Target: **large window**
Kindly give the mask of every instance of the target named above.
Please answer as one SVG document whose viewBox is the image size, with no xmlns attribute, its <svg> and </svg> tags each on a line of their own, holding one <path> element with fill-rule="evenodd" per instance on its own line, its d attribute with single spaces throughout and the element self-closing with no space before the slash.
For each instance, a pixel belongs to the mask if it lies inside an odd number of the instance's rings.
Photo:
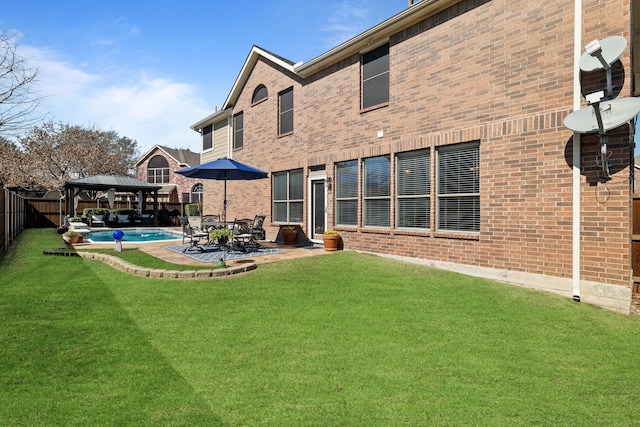
<svg viewBox="0 0 640 427">
<path fill-rule="evenodd" d="M 202 130 L 202 145 L 203 151 L 208 150 L 213 148 L 213 126 L 211 125 L 207 125 L 209 126 L 205 126 Z"/>
<path fill-rule="evenodd" d="M 290 223 L 302 223 L 303 219 L 303 169 L 299 169 L 290 171 L 273 173 L 273 218 L 275 222 Z"/>
<path fill-rule="evenodd" d="M 364 54 L 362 58 L 362 107 L 363 109 L 389 102 L 389 45 L 386 44 Z"/>
<path fill-rule="evenodd" d="M 163 156 L 157 155 L 149 160 L 147 171 L 147 182 L 157 184 L 169 183 L 169 165 L 167 160 Z"/>
<path fill-rule="evenodd" d="M 379 157 L 364 159 L 363 191 L 363 225 L 374 227 L 390 227 L 390 160 L 389 156 L 381 156 Z"/>
<path fill-rule="evenodd" d="M 293 88 L 289 88 L 279 94 L 279 135 L 282 135 L 293 132 Z"/>
<path fill-rule="evenodd" d="M 346 162 L 336 163 L 336 224 L 341 225 L 358 226 L 358 160 L 352 160 Z"/>
<path fill-rule="evenodd" d="M 239 112 L 233 116 L 233 135 L 234 133 L 233 148 L 238 149 L 243 147 L 243 112 Z"/>
<path fill-rule="evenodd" d="M 479 163 L 479 143 L 468 143 L 438 148 L 437 179 L 437 229 L 445 231 L 474 232 L 480 232 L 480 202 Z"/>
<path fill-rule="evenodd" d="M 399 228 L 405 228 L 428 229 L 430 226 L 430 154 L 429 150 L 421 150 L 419 151 L 398 154 L 396 160 L 396 183 L 397 187 L 396 196 L 397 209 L 396 210 L 396 226 Z"/>
</svg>

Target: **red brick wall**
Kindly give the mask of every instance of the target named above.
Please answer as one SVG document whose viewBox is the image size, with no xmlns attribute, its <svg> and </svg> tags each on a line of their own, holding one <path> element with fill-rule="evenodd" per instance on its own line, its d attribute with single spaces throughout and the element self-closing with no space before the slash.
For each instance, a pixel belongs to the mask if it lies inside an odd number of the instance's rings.
<svg viewBox="0 0 640 427">
<path fill-rule="evenodd" d="M 573 2 L 554 0 L 464 1 L 453 9 L 395 35 L 390 39 L 390 105 L 367 112 L 360 112 L 360 60 L 357 54 L 305 80 L 290 74 L 265 60 L 257 63 L 233 109 L 244 112 L 244 148 L 234 151 L 234 158 L 271 172 L 293 169 L 325 164 L 331 178 L 335 162 L 430 147 L 434 156 L 437 146 L 480 140 L 481 194 L 481 232 L 477 235 L 457 235 L 432 231 L 419 233 L 342 227 L 341 232 L 345 248 L 364 250 L 565 278 L 572 276 L 572 132 L 562 125 L 563 118 L 573 110 Z M 602 184 L 595 158 L 599 145 L 597 136 L 582 137 L 581 214 L 581 278 L 587 281 L 624 286 L 629 286 L 629 128 L 623 126 L 609 137 L 613 180 Z M 584 1 L 583 45 L 596 38 L 617 35 L 629 36 L 629 1 Z M 244 217 L 267 213 L 268 238 L 276 237 L 277 227 L 271 221 L 271 180 L 229 183 L 229 217 Z M 294 134 L 278 138 L 278 92 L 294 86 Z M 268 100 L 251 107 L 251 94 L 260 83 L 269 89 Z M 333 223 L 334 193 L 330 187 L 328 197 L 329 228 Z M 628 96 L 630 80 L 628 72 L 619 96 Z M 620 62 L 629 71 L 629 49 Z"/>
</svg>

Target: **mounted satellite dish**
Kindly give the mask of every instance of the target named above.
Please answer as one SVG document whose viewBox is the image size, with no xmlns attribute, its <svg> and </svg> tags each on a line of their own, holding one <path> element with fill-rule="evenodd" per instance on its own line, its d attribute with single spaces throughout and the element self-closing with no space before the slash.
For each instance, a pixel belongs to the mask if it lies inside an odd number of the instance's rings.
<svg viewBox="0 0 640 427">
<path fill-rule="evenodd" d="M 563 122 L 564 126 L 575 132 L 582 133 L 592 133 L 605 132 L 611 129 L 618 127 L 627 122 L 640 113 L 640 98 L 631 97 L 633 98 L 621 98 L 597 103 L 573 112 L 566 117 Z M 600 128 L 595 108 L 599 108 L 600 114 L 602 121 L 602 131 Z"/>
<path fill-rule="evenodd" d="M 626 39 L 621 36 L 611 36 L 599 41 L 595 40 L 588 44 L 585 48 L 586 52 L 580 57 L 579 66 L 582 71 L 590 72 L 602 69 L 607 69 L 615 62 L 619 59 L 626 49 L 627 45 Z"/>
</svg>

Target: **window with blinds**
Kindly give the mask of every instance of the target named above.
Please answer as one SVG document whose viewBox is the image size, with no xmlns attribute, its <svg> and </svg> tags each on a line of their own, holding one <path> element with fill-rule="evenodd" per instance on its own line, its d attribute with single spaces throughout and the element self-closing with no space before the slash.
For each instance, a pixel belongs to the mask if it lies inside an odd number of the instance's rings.
<svg viewBox="0 0 640 427">
<path fill-rule="evenodd" d="M 364 109 L 381 104 L 389 102 L 389 45 L 386 44 L 366 53 L 362 57 L 362 86 L 361 90 L 362 94 L 362 108 Z"/>
<path fill-rule="evenodd" d="M 358 226 L 358 160 L 352 160 L 346 162 L 336 163 L 336 170 L 335 190 L 336 194 L 336 225 Z"/>
<path fill-rule="evenodd" d="M 396 228 L 402 228 L 425 229 L 430 229 L 430 152 L 429 150 L 420 150 L 420 151 L 398 154 L 396 158 Z"/>
<path fill-rule="evenodd" d="M 479 143 L 468 143 L 438 148 L 437 179 L 437 220 L 438 230 L 447 231 L 472 232 L 480 232 L 480 226 Z"/>
<path fill-rule="evenodd" d="M 273 173 L 273 218 L 275 222 L 292 223 L 302 223 L 303 219 L 303 169 L 299 169 L 290 171 Z"/>
<path fill-rule="evenodd" d="M 293 97 L 293 88 L 289 88 L 279 94 L 279 135 L 282 135 L 293 132 L 293 114 L 294 110 Z"/>
<path fill-rule="evenodd" d="M 202 145 L 203 151 L 208 150 L 213 148 L 213 125 L 206 125 L 202 130 Z"/>
<path fill-rule="evenodd" d="M 243 147 L 243 112 L 240 112 L 233 116 L 233 135 L 234 133 L 233 148 L 238 149 Z"/>
<path fill-rule="evenodd" d="M 363 225 L 373 227 L 390 227 L 390 160 L 389 156 L 381 156 L 379 157 L 364 159 L 363 191 Z"/>
</svg>

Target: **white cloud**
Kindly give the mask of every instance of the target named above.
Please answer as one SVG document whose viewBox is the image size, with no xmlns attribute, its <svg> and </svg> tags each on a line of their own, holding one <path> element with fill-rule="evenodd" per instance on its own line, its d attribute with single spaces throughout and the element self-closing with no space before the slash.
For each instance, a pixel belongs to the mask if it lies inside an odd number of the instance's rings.
<svg viewBox="0 0 640 427">
<path fill-rule="evenodd" d="M 322 27 L 321 30 L 332 34 L 326 41 L 327 46 L 332 47 L 340 44 L 357 35 L 367 28 L 370 19 L 369 12 L 371 6 L 368 2 L 360 0 L 345 0 L 338 5 L 333 7 L 331 13 L 328 18 L 328 24 Z"/>
<path fill-rule="evenodd" d="M 140 71 L 115 68 L 96 73 L 90 73 L 58 58 L 54 51 L 22 46 L 22 52 L 33 66 L 38 67 L 40 75 L 38 87 L 41 95 L 46 97 L 41 106 L 48 119 L 85 126 L 94 126 L 106 130 L 114 130 L 121 136 L 125 136 L 137 141 L 143 154 L 156 144 L 179 148 L 189 148 L 198 153 L 200 143 L 199 136 L 189 126 L 211 113 L 194 85 L 146 75 Z"/>
</svg>

